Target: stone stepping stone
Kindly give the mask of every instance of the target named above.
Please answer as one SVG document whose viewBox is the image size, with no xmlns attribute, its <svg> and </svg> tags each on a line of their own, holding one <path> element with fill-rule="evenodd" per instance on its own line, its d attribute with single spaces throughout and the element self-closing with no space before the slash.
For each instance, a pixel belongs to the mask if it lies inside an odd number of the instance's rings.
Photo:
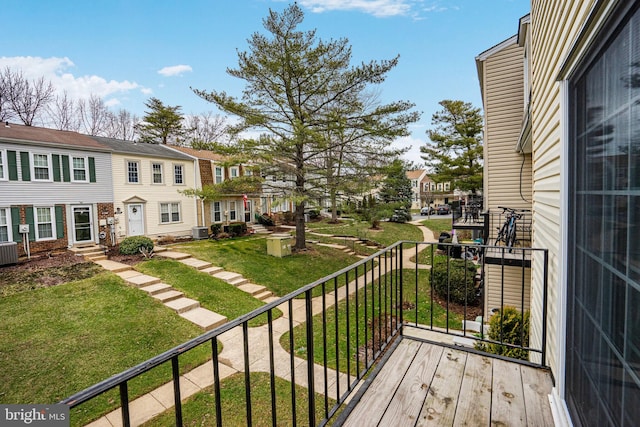
<svg viewBox="0 0 640 427">
<path fill-rule="evenodd" d="M 201 307 L 200 307 L 178 314 L 182 317 L 201 327 L 206 331 L 211 330 L 227 322 L 228 321 L 227 317 L 211 311 Z"/>
<path fill-rule="evenodd" d="M 116 275 L 120 277 L 126 281 L 127 279 L 143 274 L 135 270 L 127 270 L 125 271 L 115 273 Z"/>
<path fill-rule="evenodd" d="M 174 289 L 169 285 L 164 283 L 159 283 L 155 284 L 143 287 L 140 289 L 146 292 L 150 295 L 154 295 Z"/>
<path fill-rule="evenodd" d="M 201 270 L 212 266 L 212 264 L 208 262 L 204 261 L 194 258 L 190 257 L 190 258 L 181 259 L 178 261 L 188 266 Z"/>
<path fill-rule="evenodd" d="M 221 271 L 221 272 L 213 274 L 213 277 L 229 282 L 231 280 L 236 280 L 234 279 L 243 278 L 241 274 L 225 271 Z"/>
<path fill-rule="evenodd" d="M 143 274 L 139 274 L 131 277 L 124 279 L 129 283 L 137 287 L 142 287 L 162 282 L 159 278 Z"/>
<path fill-rule="evenodd" d="M 110 271 L 115 273 L 130 270 L 132 270 L 132 267 L 126 264 L 121 263 L 109 260 L 98 260 L 94 262 L 99 265 L 106 270 Z"/>
<path fill-rule="evenodd" d="M 228 280 L 227 279 L 227 283 L 237 287 L 242 285 L 245 284 L 249 283 L 249 280 L 241 276 L 240 277 Z"/>
<path fill-rule="evenodd" d="M 201 270 L 203 272 L 208 274 L 213 275 L 220 272 L 224 271 L 222 267 L 212 266 L 211 267 L 205 268 Z"/>
<path fill-rule="evenodd" d="M 165 305 L 170 308 L 171 308 L 180 314 L 199 307 L 200 305 L 198 301 L 186 297 L 182 297 L 177 299 L 166 302 Z"/>
<path fill-rule="evenodd" d="M 239 285 L 238 288 L 239 289 L 253 296 L 254 296 L 261 293 L 265 291 L 265 286 L 255 284 L 251 283 L 244 283 L 246 284 Z"/>
<path fill-rule="evenodd" d="M 191 255 L 184 253 L 172 251 L 165 251 L 163 252 L 157 253 L 157 256 L 176 260 L 180 260 L 184 259 L 192 257 L 191 256 Z"/>
<path fill-rule="evenodd" d="M 174 289 L 172 289 L 167 291 L 151 295 L 162 303 L 166 303 L 175 300 L 184 296 L 183 292 L 178 291 Z"/>
<path fill-rule="evenodd" d="M 260 300 L 265 301 L 265 300 L 273 295 L 272 292 L 267 290 L 268 291 L 265 291 L 256 295 L 254 295 L 254 297 Z"/>
</svg>

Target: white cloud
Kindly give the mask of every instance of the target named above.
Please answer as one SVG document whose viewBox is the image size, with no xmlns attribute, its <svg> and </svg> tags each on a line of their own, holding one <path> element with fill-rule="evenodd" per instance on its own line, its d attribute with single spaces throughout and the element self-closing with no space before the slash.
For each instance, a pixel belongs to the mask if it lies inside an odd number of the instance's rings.
<svg viewBox="0 0 640 427">
<path fill-rule="evenodd" d="M 25 56 L 23 57 L 0 57 L 0 70 L 9 67 L 14 70 L 21 70 L 25 78 L 36 79 L 43 77 L 51 82 L 56 92 L 61 93 L 65 90 L 72 99 L 88 98 L 92 94 L 104 98 L 111 95 L 127 93 L 134 90 L 140 90 L 144 92 L 146 89 L 137 83 L 126 80 L 122 81 L 108 80 L 100 76 L 92 75 L 76 76 L 67 70 L 76 66 L 68 57 L 61 58 L 55 57 L 46 58 Z M 111 104 L 119 101 L 110 100 Z"/>
<path fill-rule="evenodd" d="M 159 70 L 158 73 L 165 76 L 179 76 L 186 72 L 190 72 L 192 71 L 192 67 L 188 65 L 174 65 L 176 66 L 171 66 L 165 67 Z"/>
<path fill-rule="evenodd" d="M 409 15 L 416 0 L 302 0 L 298 3 L 308 8 L 313 12 L 318 13 L 333 10 L 343 10 L 341 11 L 354 10 L 361 11 L 379 17 L 396 16 Z"/>
<path fill-rule="evenodd" d="M 141 91 L 143 94 L 148 95 L 152 94 L 153 92 L 153 90 L 149 88 L 142 88 Z"/>
</svg>

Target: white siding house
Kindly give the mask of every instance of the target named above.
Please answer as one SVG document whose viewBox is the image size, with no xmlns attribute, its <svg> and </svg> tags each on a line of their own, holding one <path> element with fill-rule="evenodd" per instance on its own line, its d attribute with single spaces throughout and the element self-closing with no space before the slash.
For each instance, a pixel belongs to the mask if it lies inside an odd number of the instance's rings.
<svg viewBox="0 0 640 427">
<path fill-rule="evenodd" d="M 110 150 L 96 142 L 88 136 L 76 133 L 14 124 L 1 124 L 0 129 L 0 241 L 10 241 L 21 242 L 18 246 L 20 254 L 59 250 L 74 246 L 98 243 L 111 244 L 107 218 L 114 217 Z M 19 227 L 20 223 L 28 225 L 28 232 L 22 233 Z"/>
<path fill-rule="evenodd" d="M 197 226 L 196 202 L 194 198 L 183 195 L 178 191 L 196 187 L 193 159 L 159 144 L 136 143 L 108 138 L 94 137 L 95 140 L 112 150 L 113 197 L 116 216 L 116 235 L 119 240 L 128 236 L 143 235 L 153 238 L 191 236 L 193 227 Z"/>
</svg>

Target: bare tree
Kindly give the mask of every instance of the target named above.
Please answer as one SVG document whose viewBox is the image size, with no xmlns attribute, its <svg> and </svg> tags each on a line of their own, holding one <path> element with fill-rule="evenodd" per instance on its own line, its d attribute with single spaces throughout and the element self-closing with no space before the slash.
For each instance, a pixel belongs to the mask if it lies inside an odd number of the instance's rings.
<svg viewBox="0 0 640 427">
<path fill-rule="evenodd" d="M 94 94 L 91 94 L 88 100 L 82 99 L 79 100 L 77 109 L 82 131 L 88 135 L 97 136 L 104 135 L 108 125 L 110 112 L 100 97 Z"/>
<path fill-rule="evenodd" d="M 124 109 L 120 109 L 118 112 L 109 114 L 108 121 L 105 133 L 107 137 L 132 141 L 136 138 L 136 132 L 135 128 L 136 124 L 140 122 L 140 119 L 135 115 Z"/>
<path fill-rule="evenodd" d="M 193 146 L 212 143 L 221 143 L 228 142 L 228 129 L 226 117 L 208 111 L 202 114 L 196 115 L 185 116 L 184 120 L 187 131 L 186 138 L 189 143 Z"/>
<path fill-rule="evenodd" d="M 8 67 L 4 72 L 0 72 L 0 121 L 8 121 L 14 117 L 14 114 L 8 101 L 8 85 L 6 75 L 7 75 Z"/>
<path fill-rule="evenodd" d="M 59 130 L 78 131 L 79 127 L 79 118 L 76 109 L 76 104 L 72 98 L 70 98 L 66 90 L 60 95 L 56 95 L 52 102 L 47 105 L 46 109 L 50 124 L 54 127 Z"/>
<path fill-rule="evenodd" d="M 25 78 L 21 70 L 16 70 L 6 67 L 2 74 L 4 96 L 7 98 L 7 102 L 14 114 L 27 126 L 31 126 L 42 111 L 53 98 L 54 89 L 52 83 L 46 80 L 42 77 L 36 80 L 29 80 Z"/>
</svg>

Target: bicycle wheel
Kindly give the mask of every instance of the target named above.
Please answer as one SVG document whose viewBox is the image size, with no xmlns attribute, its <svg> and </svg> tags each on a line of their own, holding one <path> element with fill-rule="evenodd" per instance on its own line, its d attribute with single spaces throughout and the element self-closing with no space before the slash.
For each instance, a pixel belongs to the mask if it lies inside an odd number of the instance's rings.
<svg viewBox="0 0 640 427">
<path fill-rule="evenodd" d="M 515 246 L 516 240 L 516 233 L 515 224 L 512 224 L 507 235 L 506 242 L 506 246 L 512 248 Z"/>
</svg>

